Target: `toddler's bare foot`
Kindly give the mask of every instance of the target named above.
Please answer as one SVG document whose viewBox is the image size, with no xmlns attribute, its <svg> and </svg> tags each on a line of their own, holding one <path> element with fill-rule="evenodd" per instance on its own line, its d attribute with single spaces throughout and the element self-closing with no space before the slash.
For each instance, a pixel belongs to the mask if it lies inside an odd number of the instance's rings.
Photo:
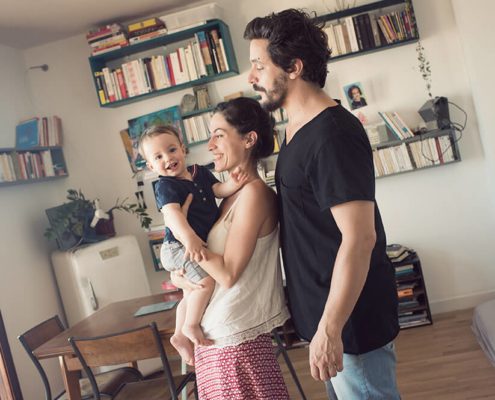
<svg viewBox="0 0 495 400">
<path fill-rule="evenodd" d="M 202 330 L 199 325 L 184 325 L 182 329 L 182 333 L 195 345 L 208 346 L 213 344 L 214 342 L 212 340 L 205 338 L 205 337 Z"/>
<path fill-rule="evenodd" d="M 176 334 L 171 337 L 170 342 L 178 352 L 182 359 L 189 365 L 194 366 L 194 349 L 193 344 L 187 337 L 182 334 Z"/>
</svg>

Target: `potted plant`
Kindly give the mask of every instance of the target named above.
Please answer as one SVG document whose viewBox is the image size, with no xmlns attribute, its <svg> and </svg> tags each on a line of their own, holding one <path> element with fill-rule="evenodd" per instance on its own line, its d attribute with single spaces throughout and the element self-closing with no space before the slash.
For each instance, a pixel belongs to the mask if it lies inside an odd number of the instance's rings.
<svg viewBox="0 0 495 400">
<path fill-rule="evenodd" d="M 426 89 L 429 99 L 433 99 L 431 91 L 431 70 L 430 63 L 427 59 L 425 54 L 425 50 L 420 40 L 419 40 L 417 44 L 416 48 L 418 63 L 419 70 L 424 81 L 425 81 Z"/>
<path fill-rule="evenodd" d="M 430 63 L 426 57 L 424 48 L 420 40 L 416 47 L 419 70 L 426 86 L 426 90 L 429 98 L 418 111 L 425 122 L 427 131 L 439 129 L 445 129 L 451 126 L 448 104 L 448 99 L 445 97 L 433 97 L 431 89 L 432 80 L 431 77 L 431 68 Z"/>
<path fill-rule="evenodd" d="M 75 247 L 81 244 L 100 241 L 115 235 L 113 223 L 113 211 L 118 210 L 124 211 L 135 215 L 138 217 L 143 228 L 149 228 L 152 221 L 145 208 L 137 204 L 129 202 L 127 198 L 121 201 L 117 200 L 114 206 L 105 212 L 99 206 L 98 200 L 90 200 L 85 197 L 81 190 L 68 189 L 67 199 L 70 201 L 62 205 L 46 210 L 47 215 L 51 226 L 45 230 L 44 236 L 51 240 L 56 239 L 60 249 L 65 250 Z"/>
</svg>

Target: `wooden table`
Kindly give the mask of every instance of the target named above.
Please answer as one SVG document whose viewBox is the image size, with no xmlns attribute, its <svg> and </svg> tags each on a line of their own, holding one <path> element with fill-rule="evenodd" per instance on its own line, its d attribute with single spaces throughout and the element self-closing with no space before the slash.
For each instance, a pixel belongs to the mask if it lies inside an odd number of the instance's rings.
<svg viewBox="0 0 495 400">
<path fill-rule="evenodd" d="M 167 351 L 172 349 L 169 340 L 175 328 L 175 307 L 171 310 L 156 313 L 138 317 L 134 317 L 134 313 L 142 306 L 167 301 L 178 300 L 182 299 L 182 292 L 172 292 L 174 293 L 161 294 L 117 302 L 108 305 L 58 335 L 42 345 L 34 351 L 34 355 L 39 359 L 59 357 L 60 365 L 65 387 L 70 400 L 80 400 L 81 396 L 79 384 L 79 372 L 82 368 L 67 339 L 72 336 L 79 337 L 93 337 L 141 327 L 155 321 Z"/>
</svg>

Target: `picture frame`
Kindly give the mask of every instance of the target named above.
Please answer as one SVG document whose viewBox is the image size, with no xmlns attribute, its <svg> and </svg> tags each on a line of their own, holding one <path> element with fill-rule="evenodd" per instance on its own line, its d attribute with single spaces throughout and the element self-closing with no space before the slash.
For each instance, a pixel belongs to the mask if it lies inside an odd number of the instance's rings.
<svg viewBox="0 0 495 400">
<path fill-rule="evenodd" d="M 361 82 L 354 82 L 342 87 L 349 106 L 351 110 L 359 109 L 368 105 L 367 98 Z"/>
</svg>

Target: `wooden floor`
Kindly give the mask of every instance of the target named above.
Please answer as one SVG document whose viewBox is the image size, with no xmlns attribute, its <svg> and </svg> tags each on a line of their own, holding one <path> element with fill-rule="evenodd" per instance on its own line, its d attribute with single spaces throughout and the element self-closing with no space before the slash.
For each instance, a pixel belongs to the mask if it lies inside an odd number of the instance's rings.
<svg viewBox="0 0 495 400">
<path fill-rule="evenodd" d="M 434 315 L 434 325 L 415 328 L 401 331 L 396 343 L 398 363 L 397 369 L 399 389 L 403 400 L 454 400 L 495 399 L 495 367 L 488 360 L 480 348 L 471 330 L 472 309 Z M 307 348 L 289 350 L 290 356 L 300 378 L 308 400 L 327 400 L 323 384 L 314 381 L 309 373 Z M 301 399 L 283 362 L 281 361 L 284 377 L 289 389 L 292 399 Z"/>
</svg>

